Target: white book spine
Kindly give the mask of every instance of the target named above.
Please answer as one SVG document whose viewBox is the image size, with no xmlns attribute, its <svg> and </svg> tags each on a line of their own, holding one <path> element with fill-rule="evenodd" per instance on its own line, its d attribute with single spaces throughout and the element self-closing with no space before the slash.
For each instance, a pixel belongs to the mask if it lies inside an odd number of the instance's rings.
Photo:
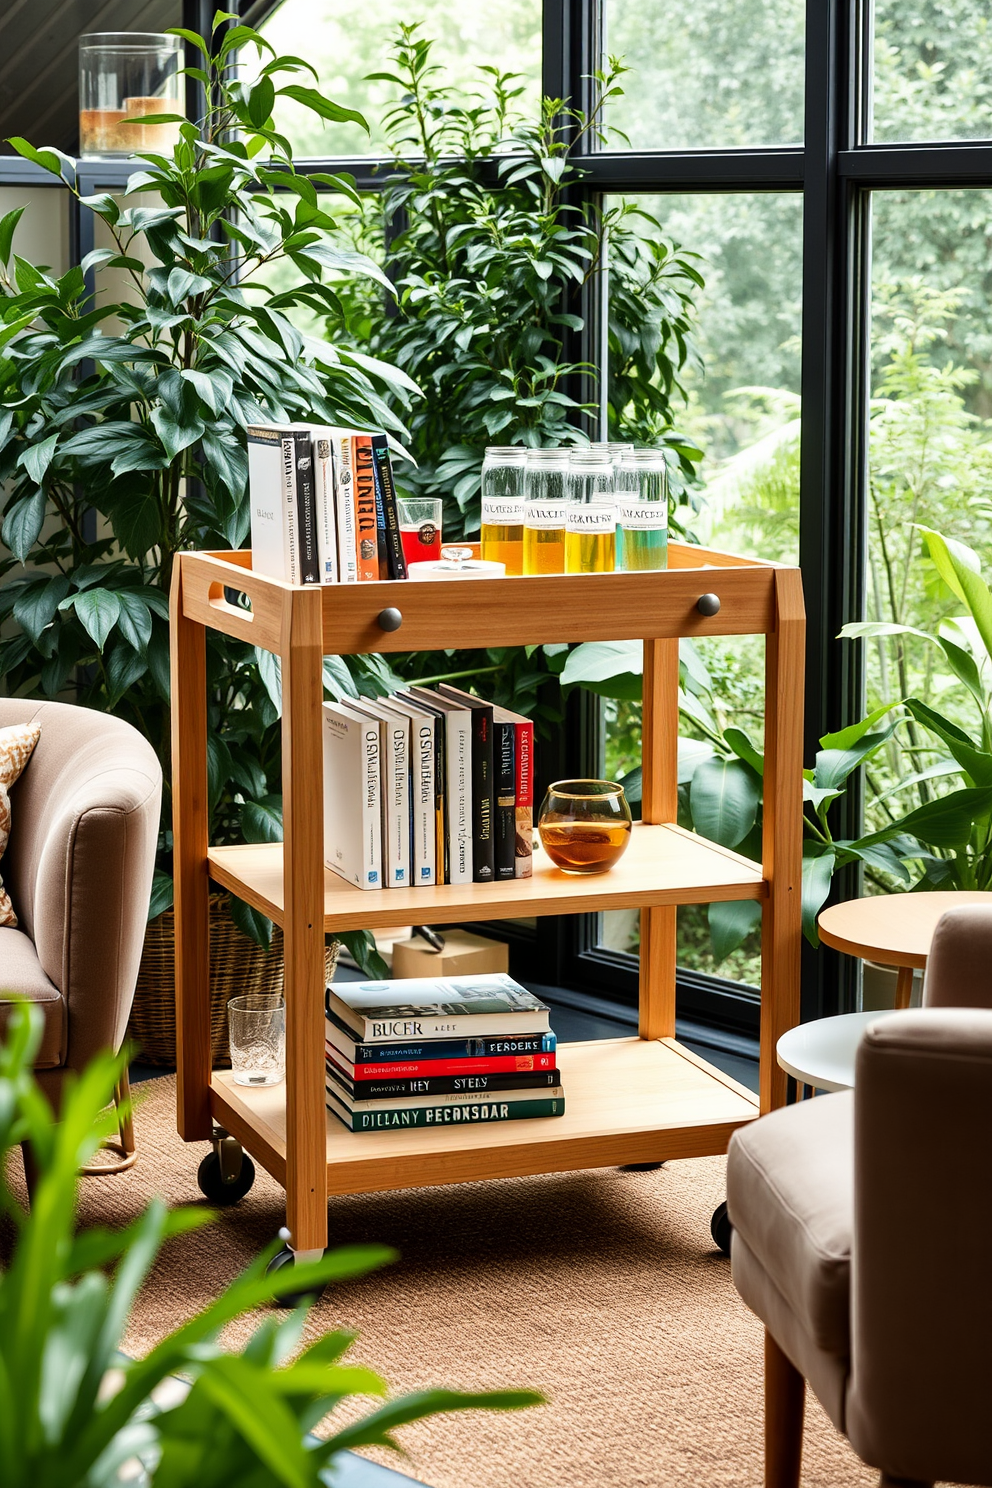
<svg viewBox="0 0 992 1488">
<path fill-rule="evenodd" d="M 338 582 L 339 564 L 335 508 L 333 459 L 330 430 L 323 428 L 314 428 L 312 432 L 314 451 L 314 469 L 319 571 L 321 584 L 334 584 Z"/>
<path fill-rule="evenodd" d="M 446 715 L 446 733 L 447 805 L 449 833 L 450 883 L 471 883 L 473 878 L 472 816 L 471 716 L 468 712 L 452 711 Z"/>
<path fill-rule="evenodd" d="M 364 889 L 380 889 L 383 885 L 379 724 L 375 721 L 358 718 L 331 704 L 323 706 L 324 804 L 324 860 L 327 867 L 348 881 Z"/>
<path fill-rule="evenodd" d="M 250 426 L 247 433 L 249 481 L 250 528 L 253 570 L 261 574 L 282 581 L 286 579 L 285 526 L 282 480 L 282 436 L 278 430 L 267 426 Z"/>
<path fill-rule="evenodd" d="M 411 882 L 410 853 L 409 721 L 394 719 L 384 722 L 385 754 L 382 767 L 382 775 L 386 798 L 386 828 L 388 840 L 388 850 L 385 867 L 387 887 L 407 887 Z"/>
<path fill-rule="evenodd" d="M 299 532 L 296 496 L 296 445 L 294 437 L 290 435 L 281 439 L 281 484 L 283 511 L 285 568 L 284 577 L 285 581 L 292 584 L 302 583 L 302 575 L 299 550 Z"/>
<path fill-rule="evenodd" d="M 411 720 L 411 759 L 412 879 L 415 884 L 430 886 L 437 882 L 435 798 L 435 725 L 433 720 L 426 718 Z"/>
<path fill-rule="evenodd" d="M 351 459 L 351 441 L 348 435 L 336 432 L 332 437 L 336 525 L 338 544 L 340 581 L 344 583 L 358 583 L 358 576 L 356 540 L 356 517 Z"/>
</svg>

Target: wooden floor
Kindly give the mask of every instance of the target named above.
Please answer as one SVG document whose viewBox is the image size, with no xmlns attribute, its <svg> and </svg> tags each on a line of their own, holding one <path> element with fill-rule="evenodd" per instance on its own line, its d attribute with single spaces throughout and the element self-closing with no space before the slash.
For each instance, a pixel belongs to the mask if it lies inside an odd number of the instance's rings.
<svg viewBox="0 0 992 1488">
<path fill-rule="evenodd" d="M 465 1126 L 351 1134 L 332 1114 L 327 1116 L 327 1194 L 366 1192 L 722 1153 L 733 1130 L 759 1114 L 753 1093 L 674 1041 L 631 1038 L 561 1045 L 558 1052 L 566 1109 L 563 1117 Z M 238 1137 L 279 1181 L 284 1181 L 286 1142 L 285 1085 L 256 1090 L 235 1085 L 229 1072 L 214 1072 L 211 1084 L 211 1105 L 215 1119 Z"/>
<path fill-rule="evenodd" d="M 535 853 L 533 877 L 489 884 L 462 884 L 366 891 L 349 884 L 326 868 L 324 874 L 325 927 L 328 931 L 416 923 L 438 923 L 583 912 L 594 906 L 596 910 L 724 900 L 761 899 L 768 893 L 759 864 L 674 825 L 635 824 L 627 853 L 608 874 L 569 875 L 554 866 L 540 850 Z M 283 845 L 274 843 L 209 848 L 210 876 L 281 925 L 283 918 Z"/>
</svg>

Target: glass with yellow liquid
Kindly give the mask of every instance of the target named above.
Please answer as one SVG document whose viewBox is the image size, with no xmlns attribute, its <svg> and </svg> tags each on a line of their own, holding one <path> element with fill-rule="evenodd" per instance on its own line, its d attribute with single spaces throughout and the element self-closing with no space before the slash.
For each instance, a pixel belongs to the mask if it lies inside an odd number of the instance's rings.
<svg viewBox="0 0 992 1488">
<path fill-rule="evenodd" d="M 613 572 L 616 565 L 616 499 L 613 460 L 608 450 L 591 448 L 570 451 L 566 485 L 565 541 L 565 573 Z"/>
<path fill-rule="evenodd" d="M 668 522 L 668 495 L 667 464 L 664 451 L 660 449 L 645 450 L 631 450 L 623 456 L 618 477 L 617 517 L 618 566 L 625 571 L 640 571 L 667 568 Z"/>
<path fill-rule="evenodd" d="M 486 449 L 482 473 L 481 556 L 484 561 L 496 561 L 504 564 L 506 576 L 520 576 L 523 572 L 523 503 L 525 466 L 527 451 L 523 446 L 498 447 L 492 446 Z"/>
<path fill-rule="evenodd" d="M 569 462 L 569 452 L 566 447 L 528 450 L 524 489 L 523 573 L 529 575 L 560 574 L 564 572 L 565 483 Z"/>
</svg>

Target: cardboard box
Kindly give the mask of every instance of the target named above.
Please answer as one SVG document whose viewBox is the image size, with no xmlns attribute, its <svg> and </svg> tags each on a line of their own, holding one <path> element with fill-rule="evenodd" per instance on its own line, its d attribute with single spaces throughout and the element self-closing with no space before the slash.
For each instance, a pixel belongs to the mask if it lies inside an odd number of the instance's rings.
<svg viewBox="0 0 992 1488">
<path fill-rule="evenodd" d="M 444 951 L 436 952 L 419 936 L 395 942 L 392 951 L 392 978 L 425 978 L 484 973 L 508 972 L 508 945 L 456 928 L 441 927 L 439 931 L 445 941 Z"/>
</svg>

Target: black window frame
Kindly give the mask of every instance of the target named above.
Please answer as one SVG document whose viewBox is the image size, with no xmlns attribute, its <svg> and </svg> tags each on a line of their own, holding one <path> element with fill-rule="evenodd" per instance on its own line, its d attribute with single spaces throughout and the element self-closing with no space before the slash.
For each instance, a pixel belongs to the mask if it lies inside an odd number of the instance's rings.
<svg viewBox="0 0 992 1488">
<path fill-rule="evenodd" d="M 607 194 L 789 192 L 803 197 L 800 548 L 808 621 L 805 715 L 806 758 L 812 759 L 820 734 L 858 716 L 865 699 L 863 648 L 835 643 L 842 624 L 862 617 L 865 591 L 870 289 L 870 204 L 873 191 L 992 187 L 992 140 L 872 144 L 866 137 L 872 82 L 873 0 L 806 0 L 804 144 L 727 150 L 605 151 L 588 148 L 577 159 L 585 174 L 575 192 L 579 201 Z M 637 959 L 596 945 L 595 916 L 543 920 L 541 936 L 512 925 L 497 930 L 512 943 L 516 965 L 533 980 L 571 990 L 579 1005 L 614 1005 L 628 1017 L 637 995 Z M 588 107 L 589 79 L 602 54 L 604 0 L 542 0 L 543 92 Z M 679 1015 L 706 1041 L 729 1048 L 756 1047 L 758 1011 L 754 994 L 723 978 L 679 970 Z M 861 970 L 853 959 L 804 946 L 802 1010 L 805 1019 L 853 1009 Z M 562 770 L 579 772 L 593 767 L 600 757 L 603 723 L 596 698 L 574 697 L 560 749 Z M 362 189 L 380 187 L 386 160 L 329 157 L 300 163 L 305 171 L 351 171 Z M 79 161 L 77 178 L 86 191 L 121 187 L 132 169 L 127 162 Z M 0 157 L 0 185 L 53 185 L 51 176 L 18 157 Z M 857 781 L 836 808 L 838 835 L 856 836 L 864 810 Z M 72 203 L 70 253 L 76 263 L 92 245 L 92 216 Z M 209 34 L 214 0 L 182 0 L 183 25 Z M 590 322 L 575 350 L 576 359 L 598 364 L 603 343 L 600 323 Z M 256 26 L 277 8 L 278 0 L 243 0 L 230 7 Z M 834 898 L 850 898 L 861 890 L 857 870 L 848 870 L 835 881 Z"/>
</svg>

